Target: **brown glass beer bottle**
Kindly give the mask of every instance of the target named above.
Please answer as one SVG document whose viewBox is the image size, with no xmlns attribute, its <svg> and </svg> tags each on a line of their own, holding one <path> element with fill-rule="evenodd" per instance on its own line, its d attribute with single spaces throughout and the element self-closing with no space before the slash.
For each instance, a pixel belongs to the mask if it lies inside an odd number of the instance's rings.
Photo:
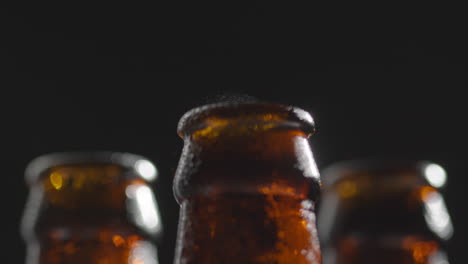
<svg viewBox="0 0 468 264">
<path fill-rule="evenodd" d="M 157 172 L 153 164 L 145 158 L 127 153 L 95 152 L 91 153 L 58 153 L 41 156 L 30 162 L 26 170 L 26 180 L 31 189 L 22 220 L 22 233 L 27 245 L 26 264 L 158 264 L 157 253 L 154 242 L 162 230 L 160 218 L 154 195 L 149 183 L 155 179 Z"/>
<path fill-rule="evenodd" d="M 250 263 L 267 264 L 319 264 L 321 260 L 318 238 L 316 232 L 315 213 L 314 209 L 319 190 L 319 176 L 307 138 L 315 131 L 311 116 L 306 112 L 298 108 L 266 103 L 220 103 L 200 107 L 186 113 L 179 122 L 178 132 L 184 141 L 184 146 L 174 180 L 174 194 L 181 207 L 175 260 L 176 264 L 245 264 Z"/>
<path fill-rule="evenodd" d="M 318 213 L 318 227 L 323 255 L 323 264 L 396 264 L 449 264 L 444 243 L 451 237 L 453 230 L 450 217 L 441 194 L 438 189 L 445 183 L 446 175 L 445 170 L 439 165 L 428 162 L 418 162 L 379 160 L 362 160 L 337 163 L 323 170 L 322 175 L 323 183 L 321 200 Z"/>
</svg>

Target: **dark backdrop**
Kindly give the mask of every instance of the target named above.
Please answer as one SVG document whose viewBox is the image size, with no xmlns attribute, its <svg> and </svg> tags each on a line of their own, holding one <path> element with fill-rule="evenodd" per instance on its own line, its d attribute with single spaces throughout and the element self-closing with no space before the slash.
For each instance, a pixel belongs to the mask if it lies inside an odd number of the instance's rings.
<svg viewBox="0 0 468 264">
<path fill-rule="evenodd" d="M 455 226 L 455 235 L 450 246 L 451 263 L 467 263 L 463 240 L 468 216 L 465 209 L 466 160 L 466 96 L 462 93 L 466 85 L 467 55 L 465 8 L 441 3 L 434 5 L 402 5 L 391 2 L 379 5 L 351 3 L 346 5 L 297 2 L 254 1 L 222 3 L 216 2 L 209 3 L 172 1 L 158 4 L 105 4 L 63 3 L 5 6 L 0 9 L 0 86 L 1 90 L 2 204 L 3 244 L 10 250 L 1 250 L 7 263 L 23 263 L 24 246 L 18 234 L 18 222 L 26 199 L 27 189 L 23 180 L 23 170 L 28 161 L 42 153 L 76 150 L 108 150 L 133 152 L 147 156 L 157 164 L 161 175 L 155 188 L 162 212 L 166 233 L 160 252 L 162 264 L 171 263 L 173 251 L 178 209 L 172 195 L 171 183 L 182 145 L 175 132 L 178 119 L 187 110 L 224 94 L 246 94 L 265 100 L 299 106 L 312 112 L 318 125 L 318 133 L 310 139 L 320 170 L 335 161 L 376 155 L 429 160 L 439 163 L 447 169 L 449 176 L 447 188 L 444 192 Z"/>
</svg>

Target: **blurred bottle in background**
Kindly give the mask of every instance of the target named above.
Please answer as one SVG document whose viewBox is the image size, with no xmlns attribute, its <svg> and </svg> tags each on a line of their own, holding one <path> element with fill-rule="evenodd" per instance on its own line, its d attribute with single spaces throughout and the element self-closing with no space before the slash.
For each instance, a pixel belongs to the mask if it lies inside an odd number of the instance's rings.
<svg viewBox="0 0 468 264">
<path fill-rule="evenodd" d="M 446 183 L 446 172 L 440 165 L 428 162 L 413 162 L 382 160 L 361 160 L 336 163 L 322 171 L 323 186 L 318 215 L 318 229 L 322 248 L 324 264 L 397 264 L 449 264 L 446 252 L 446 243 L 453 234 L 453 226 L 442 195 L 438 190 Z"/>
<path fill-rule="evenodd" d="M 26 170 L 26 180 L 30 188 L 29 196 L 23 215 L 21 229 L 23 237 L 27 245 L 26 264 L 32 264 L 138 264 L 158 264 L 155 242 L 162 232 L 160 217 L 154 194 L 150 186 L 157 176 L 157 170 L 151 162 L 143 157 L 126 153 L 94 152 L 92 153 L 57 153 L 41 156 L 30 162 Z"/>
<path fill-rule="evenodd" d="M 316 230 L 315 211 L 315 204 L 319 194 L 319 174 L 307 139 L 314 131 L 314 126 L 311 116 L 306 112 L 298 108 L 280 105 L 263 103 L 221 103 L 199 107 L 182 116 L 178 129 L 179 134 L 184 140 L 184 147 L 174 181 L 174 194 L 181 207 L 175 258 L 175 264 L 241 264 L 245 263 L 268 264 L 321 264 L 320 249 Z"/>
</svg>

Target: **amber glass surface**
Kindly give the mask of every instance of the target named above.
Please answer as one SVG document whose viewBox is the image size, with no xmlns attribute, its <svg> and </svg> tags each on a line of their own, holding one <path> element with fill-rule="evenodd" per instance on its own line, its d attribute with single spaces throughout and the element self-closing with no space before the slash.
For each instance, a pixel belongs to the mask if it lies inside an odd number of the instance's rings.
<svg viewBox="0 0 468 264">
<path fill-rule="evenodd" d="M 179 133 L 183 138 L 185 143 L 174 183 L 174 192 L 181 207 L 175 263 L 185 264 L 200 263 L 206 264 L 217 263 L 283 263 L 321 263 L 320 250 L 316 232 L 315 214 L 314 210 L 319 188 L 319 177 L 307 139 L 313 133 L 313 124 L 309 115 L 301 110 L 295 108 L 268 104 L 219 104 L 206 106 L 193 110 L 184 116 L 179 124 Z"/>
<path fill-rule="evenodd" d="M 141 188 L 149 189 L 147 181 L 127 168 L 117 164 L 103 163 L 88 163 L 82 161 L 78 164 L 55 165 L 49 168 L 45 168 L 34 180 L 29 179 L 31 191 L 28 203 L 25 210 L 22 229 L 28 248 L 27 264 L 37 263 L 44 264 L 73 264 L 77 263 L 104 264 L 150 264 L 157 264 L 157 255 L 153 237 L 157 232 L 151 234 L 138 225 L 138 212 L 131 212 L 129 205 L 133 202 L 129 190 Z"/>
<path fill-rule="evenodd" d="M 426 162 L 412 162 L 377 160 L 362 160 L 336 164 L 323 171 L 323 188 L 318 220 L 319 232 L 322 245 L 325 264 L 363 264 L 372 263 L 437 264 L 441 263 L 448 264 L 444 246 L 445 241 L 449 239 L 453 230 L 441 193 L 429 182 L 426 168 L 434 166 L 438 169 L 436 177 L 445 177 L 440 166 Z"/>
<path fill-rule="evenodd" d="M 383 239 L 363 239 L 359 240 L 355 237 L 342 238 L 337 241 L 335 248 L 324 248 L 325 255 L 324 259 L 324 263 L 355 264 L 371 264 L 375 263 L 394 264 L 448 264 L 446 256 L 444 252 L 440 247 L 440 243 L 434 240 L 429 239 L 422 237 L 408 236 L 391 239 L 390 237 Z M 394 240 L 393 243 L 389 243 L 389 240 Z"/>
</svg>

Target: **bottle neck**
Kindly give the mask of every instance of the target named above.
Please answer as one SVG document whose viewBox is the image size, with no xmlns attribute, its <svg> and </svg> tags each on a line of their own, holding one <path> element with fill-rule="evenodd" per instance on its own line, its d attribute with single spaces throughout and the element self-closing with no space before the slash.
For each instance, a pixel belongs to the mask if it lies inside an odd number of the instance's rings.
<svg viewBox="0 0 468 264">
<path fill-rule="evenodd" d="M 316 264 L 321 263 L 321 259 L 315 220 L 314 203 L 310 200 L 297 198 L 293 196 L 266 194 L 223 194 L 215 197 L 199 196 L 183 201 L 181 206 L 178 238 L 175 263 L 180 264 L 190 264 L 201 263 L 205 264 L 226 263 L 248 263 L 269 264 L 273 263 Z"/>
<path fill-rule="evenodd" d="M 80 263 L 99 264 L 127 264 L 131 263 L 150 264 L 157 264 L 157 252 L 150 239 L 161 231 L 161 225 L 156 203 L 148 182 L 117 165 L 101 164 L 88 164 L 57 166 L 49 169 L 31 183 L 30 192 L 22 220 L 22 233 L 27 245 L 27 264 L 76 264 Z"/>
<path fill-rule="evenodd" d="M 184 139 L 184 146 L 174 180 L 174 194 L 181 207 L 175 260 L 176 264 L 224 264 L 245 263 L 268 264 L 276 263 L 287 264 L 320 264 L 321 258 L 317 234 L 314 209 L 319 190 L 319 176 L 308 141 L 308 136 L 312 133 L 313 127 L 311 117 L 288 107 L 257 105 L 225 105 L 196 109 L 182 118 L 179 124 L 179 133 Z"/>
</svg>

